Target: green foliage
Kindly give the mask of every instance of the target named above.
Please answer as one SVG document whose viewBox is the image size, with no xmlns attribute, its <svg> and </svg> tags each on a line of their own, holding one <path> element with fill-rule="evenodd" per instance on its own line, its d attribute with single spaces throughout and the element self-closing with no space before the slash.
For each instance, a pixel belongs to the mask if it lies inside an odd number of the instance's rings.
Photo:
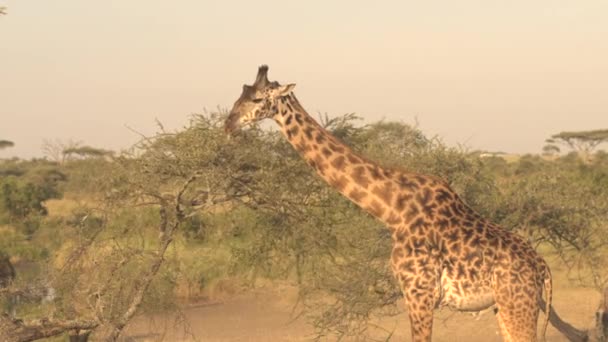
<svg viewBox="0 0 608 342">
<path fill-rule="evenodd" d="M 608 210 L 608 169 L 600 162 L 589 164 L 585 163 L 567 156 L 554 161 L 546 161 L 539 158 L 523 158 L 518 165 L 513 167 L 513 174 L 503 186 L 502 194 L 496 203 L 494 215 L 496 221 L 504 226 L 518 229 L 525 235 L 539 243 L 545 242 L 550 244 L 570 267 L 583 284 L 601 289 L 608 284 L 608 273 L 604 271 L 608 265 L 608 239 L 606 221 Z"/>
<path fill-rule="evenodd" d="M 42 203 L 44 200 L 55 197 L 57 195 L 54 189 L 38 186 L 32 183 L 26 183 L 20 182 L 13 177 L 3 179 L 0 185 L 0 198 L 1 208 L 8 213 L 9 217 L 13 219 L 24 219 L 31 214 L 46 215 L 46 210 Z"/>
<path fill-rule="evenodd" d="M 4 175 L 0 180 L 0 222 L 10 223 L 8 222 L 19 223 L 30 233 L 36 230 L 39 223 L 38 217 L 46 215 L 47 211 L 44 206 L 43 202 L 49 199 L 56 198 L 60 198 L 61 194 L 58 188 L 60 182 L 65 181 L 65 175 L 52 165 L 42 162 L 33 161 L 24 163 L 14 162 L 6 162 L 0 165 L 0 174 Z"/>
</svg>

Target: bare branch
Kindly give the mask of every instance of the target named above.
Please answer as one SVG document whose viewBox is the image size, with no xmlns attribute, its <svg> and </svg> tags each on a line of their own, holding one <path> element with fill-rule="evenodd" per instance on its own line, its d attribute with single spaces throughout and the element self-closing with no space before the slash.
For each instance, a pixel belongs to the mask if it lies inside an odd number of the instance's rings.
<svg viewBox="0 0 608 342">
<path fill-rule="evenodd" d="M 173 207 L 175 211 L 173 217 L 170 217 L 170 204 L 166 198 L 162 198 L 160 212 L 161 220 L 159 224 L 159 239 L 160 243 L 155 256 L 148 269 L 140 278 L 141 280 L 136 283 L 133 298 L 128 308 L 119 320 L 111 324 L 113 326 L 106 339 L 112 341 L 117 339 L 126 325 L 131 319 L 137 311 L 143 300 L 145 294 L 152 281 L 162 265 L 164 261 L 164 256 L 167 249 L 173 240 L 173 235 L 179 225 L 184 217 L 180 204 L 181 198 L 189 186 L 200 175 L 197 172 L 186 181 L 173 199 L 174 203 Z"/>
<path fill-rule="evenodd" d="M 89 330 L 98 327 L 100 322 L 93 320 L 82 319 L 72 320 L 63 320 L 41 319 L 25 321 L 13 319 L 4 314 L 0 316 L 0 340 L 6 342 L 27 342 L 59 335 L 72 330 Z"/>
</svg>

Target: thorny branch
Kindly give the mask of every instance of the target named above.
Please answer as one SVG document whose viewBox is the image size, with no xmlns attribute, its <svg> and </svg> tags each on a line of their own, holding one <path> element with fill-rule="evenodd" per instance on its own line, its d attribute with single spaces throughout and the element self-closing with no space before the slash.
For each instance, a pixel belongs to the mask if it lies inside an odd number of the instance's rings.
<svg viewBox="0 0 608 342">
<path fill-rule="evenodd" d="M 112 328 L 105 339 L 109 341 L 115 341 L 119 336 L 126 325 L 134 315 L 139 307 L 149 286 L 163 263 L 165 252 L 173 240 L 173 235 L 184 217 L 182 208 L 180 202 L 184 193 L 187 189 L 201 174 L 195 173 L 186 181 L 178 192 L 173 202 L 173 208 L 170 203 L 165 197 L 161 202 L 161 206 L 160 211 L 161 221 L 159 225 L 159 238 L 160 244 L 156 252 L 156 256 L 150 265 L 147 271 L 142 275 L 141 280 L 136 283 L 133 298 L 128 308 L 119 320 L 111 323 Z M 170 209 L 174 211 L 172 216 Z"/>
<path fill-rule="evenodd" d="M 159 241 L 160 243 L 148 268 L 139 278 L 140 280 L 135 283 L 132 299 L 127 309 L 118 320 L 111 322 L 104 321 L 99 312 L 95 312 L 97 318 L 91 319 L 57 320 L 43 319 L 28 321 L 10 318 L 6 315 L 0 316 L 0 341 L 15 342 L 25 342 L 59 335 L 69 331 L 90 330 L 104 326 L 109 327 L 109 332 L 104 336 L 104 340 L 111 341 L 116 341 L 127 324 L 134 316 L 141 304 L 147 290 L 163 263 L 166 251 L 173 240 L 174 234 L 185 217 L 183 208 L 181 204 L 182 199 L 189 186 L 202 174 L 196 173 L 185 181 L 175 196 L 168 195 L 159 198 L 160 206 Z M 106 289 L 102 288 L 100 292 L 96 293 L 98 308 Z M 8 295 L 22 293 L 3 288 L 1 294 Z M 124 258 L 111 272 L 114 272 L 127 262 Z M 90 247 L 92 241 L 83 248 Z M 79 250 L 77 254 L 81 254 L 84 250 Z M 92 239 L 100 232 L 96 232 Z"/>
</svg>

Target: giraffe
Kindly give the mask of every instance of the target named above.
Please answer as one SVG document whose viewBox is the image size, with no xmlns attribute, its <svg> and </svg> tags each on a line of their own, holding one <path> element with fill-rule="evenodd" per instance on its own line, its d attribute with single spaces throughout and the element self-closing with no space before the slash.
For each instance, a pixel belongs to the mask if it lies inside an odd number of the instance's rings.
<svg viewBox="0 0 608 342">
<path fill-rule="evenodd" d="M 434 176 L 385 168 L 359 154 L 328 132 L 307 113 L 293 93 L 295 84 L 282 85 L 267 79 L 268 66 L 264 65 L 259 68 L 254 85 L 244 85 L 241 96 L 235 103 L 225 122 L 225 130 L 228 135 L 244 126 L 268 118 L 274 120 L 288 141 L 324 181 L 358 206 L 385 224 L 390 231 L 392 239 L 391 268 L 403 294 L 411 326 L 412 341 L 431 341 L 433 313 L 437 307 L 447 307 L 461 311 L 477 311 L 494 306 L 501 333 L 505 341 L 536 341 L 539 308 L 544 288 L 546 299 L 545 312 L 549 312 L 552 294 L 552 279 L 548 265 L 523 238 L 486 220 L 463 202 L 444 180 Z M 548 318 L 542 328 L 543 339 L 548 323 Z"/>
</svg>

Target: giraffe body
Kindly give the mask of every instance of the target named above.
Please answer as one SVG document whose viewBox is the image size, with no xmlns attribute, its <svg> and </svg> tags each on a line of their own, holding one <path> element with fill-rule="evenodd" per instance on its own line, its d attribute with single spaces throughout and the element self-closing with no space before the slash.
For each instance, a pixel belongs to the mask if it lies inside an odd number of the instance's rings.
<svg viewBox="0 0 608 342">
<path fill-rule="evenodd" d="M 517 235 L 487 221 L 465 204 L 446 182 L 436 177 L 382 167 L 358 154 L 329 133 L 308 115 L 292 92 L 294 85 L 282 86 L 276 82 L 269 82 L 266 77 L 267 67 L 261 66 L 254 86 L 244 86 L 243 93 L 236 102 L 226 122 L 226 131 L 231 132 L 240 126 L 266 118 L 273 118 L 286 138 L 321 178 L 347 198 L 384 223 L 391 232 L 393 244 L 390 261 L 393 272 L 403 292 L 411 324 L 413 341 L 431 341 L 433 310 L 444 306 L 461 311 L 479 311 L 496 304 L 498 321 L 504 341 L 536 341 L 536 331 L 539 309 L 538 302 L 545 288 L 548 307 L 551 300 L 551 276 L 548 266 L 529 244 Z"/>
</svg>

